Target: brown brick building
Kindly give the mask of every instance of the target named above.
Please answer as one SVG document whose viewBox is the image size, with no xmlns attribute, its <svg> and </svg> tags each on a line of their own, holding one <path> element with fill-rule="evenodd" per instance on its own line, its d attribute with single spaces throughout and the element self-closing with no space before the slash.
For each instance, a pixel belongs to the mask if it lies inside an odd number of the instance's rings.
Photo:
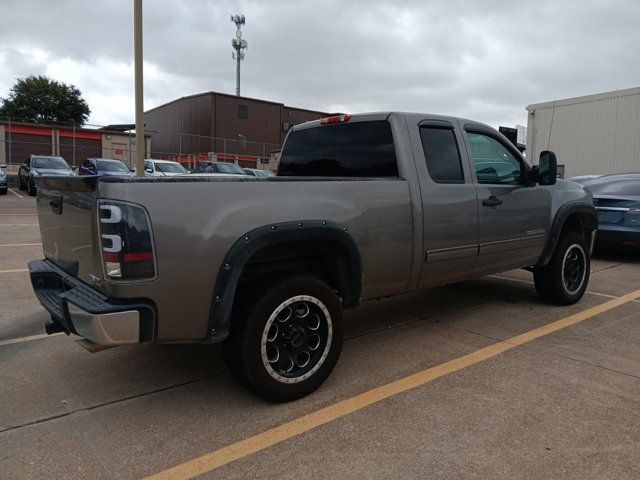
<svg viewBox="0 0 640 480">
<path fill-rule="evenodd" d="M 245 166 L 254 165 L 260 160 L 268 160 L 270 153 L 279 149 L 290 127 L 296 124 L 321 118 L 329 114 L 322 112 L 286 106 L 280 103 L 214 92 L 207 92 L 180 98 L 147 111 L 144 115 L 145 129 L 151 136 L 152 156 L 156 158 L 181 158 L 183 162 L 186 155 L 215 153 L 217 159 L 236 160 Z"/>
</svg>

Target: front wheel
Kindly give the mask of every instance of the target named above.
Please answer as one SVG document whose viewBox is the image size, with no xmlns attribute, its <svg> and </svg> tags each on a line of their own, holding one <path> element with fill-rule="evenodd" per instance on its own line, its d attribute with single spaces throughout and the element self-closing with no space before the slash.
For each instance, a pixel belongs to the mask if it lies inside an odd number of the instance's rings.
<svg viewBox="0 0 640 480">
<path fill-rule="evenodd" d="M 33 180 L 27 180 L 27 191 L 29 196 L 36 196 L 37 194 L 37 188 Z"/>
<path fill-rule="evenodd" d="M 19 190 L 23 191 L 26 190 L 26 186 L 25 186 L 21 175 L 18 175 L 18 184 Z"/>
<path fill-rule="evenodd" d="M 588 284 L 590 273 L 590 262 L 589 249 L 585 238 L 578 233 L 570 232 L 565 234 L 560 238 L 549 264 L 534 271 L 534 280 L 536 289 L 540 297 L 547 301 L 559 305 L 569 305 L 578 302 L 584 294 Z"/>
<path fill-rule="evenodd" d="M 253 296 L 241 297 L 237 303 L 229 337 L 225 345 L 225 360 L 230 371 L 244 386 L 266 399 L 277 402 L 286 402 L 302 397 L 316 390 L 329 376 L 337 362 L 343 344 L 343 322 L 340 302 L 329 286 L 317 278 L 306 276 L 297 276 L 282 279 L 271 284 L 263 292 Z"/>
</svg>

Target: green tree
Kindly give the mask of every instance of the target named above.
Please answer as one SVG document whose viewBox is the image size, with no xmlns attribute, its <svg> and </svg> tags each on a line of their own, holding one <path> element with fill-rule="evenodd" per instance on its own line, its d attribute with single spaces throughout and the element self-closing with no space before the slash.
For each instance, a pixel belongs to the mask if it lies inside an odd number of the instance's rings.
<svg viewBox="0 0 640 480">
<path fill-rule="evenodd" d="M 89 107 L 86 101 L 82 98 L 80 90 L 73 86 L 54 80 L 42 75 L 33 75 L 25 78 L 17 79 L 7 98 L 0 99 L 2 103 L 0 107 L 0 116 L 13 117 L 40 122 L 58 123 L 67 122 L 74 122 L 81 125 L 85 123 L 90 113 Z"/>
</svg>

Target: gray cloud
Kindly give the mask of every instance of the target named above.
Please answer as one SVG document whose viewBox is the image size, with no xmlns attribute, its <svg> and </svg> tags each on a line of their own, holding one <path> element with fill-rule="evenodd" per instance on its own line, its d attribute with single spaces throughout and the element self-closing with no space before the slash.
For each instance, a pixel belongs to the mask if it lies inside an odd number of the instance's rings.
<svg viewBox="0 0 640 480">
<path fill-rule="evenodd" d="M 235 79 L 230 44 L 235 29 L 228 15 L 241 12 L 248 17 L 244 32 L 250 46 L 243 67 L 243 94 L 308 108 L 354 112 L 389 109 L 423 111 L 468 116 L 494 125 L 526 122 L 525 105 L 540 101 L 637 86 L 640 75 L 637 26 L 640 20 L 640 3 L 634 0 L 566 2 L 543 0 L 532 2 L 486 1 L 482 2 L 405 0 L 401 3 L 362 0 L 292 1 L 191 1 L 145 0 L 145 92 L 147 108 L 182 96 L 208 90 L 233 92 Z M 53 8 L 50 1 L 6 1 L 2 9 L 11 21 L 3 26 L 3 40 L 0 49 L 0 95 L 5 95 L 16 76 L 43 72 L 75 84 L 85 93 L 92 107 L 92 122 L 107 123 L 133 120 L 132 37 L 132 1 L 58 1 Z"/>
</svg>

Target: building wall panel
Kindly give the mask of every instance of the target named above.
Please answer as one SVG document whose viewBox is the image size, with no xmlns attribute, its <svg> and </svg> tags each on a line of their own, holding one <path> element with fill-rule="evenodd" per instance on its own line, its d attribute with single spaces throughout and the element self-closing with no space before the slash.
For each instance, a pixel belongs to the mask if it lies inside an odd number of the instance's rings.
<svg viewBox="0 0 640 480">
<path fill-rule="evenodd" d="M 528 106 L 528 137 L 527 142 L 529 159 L 535 163 L 541 151 L 547 149 L 553 150 L 557 154 L 559 164 L 565 165 L 565 177 L 590 174 L 605 174 L 631 172 L 640 172 L 640 92 L 640 88 L 631 89 Z"/>
</svg>

